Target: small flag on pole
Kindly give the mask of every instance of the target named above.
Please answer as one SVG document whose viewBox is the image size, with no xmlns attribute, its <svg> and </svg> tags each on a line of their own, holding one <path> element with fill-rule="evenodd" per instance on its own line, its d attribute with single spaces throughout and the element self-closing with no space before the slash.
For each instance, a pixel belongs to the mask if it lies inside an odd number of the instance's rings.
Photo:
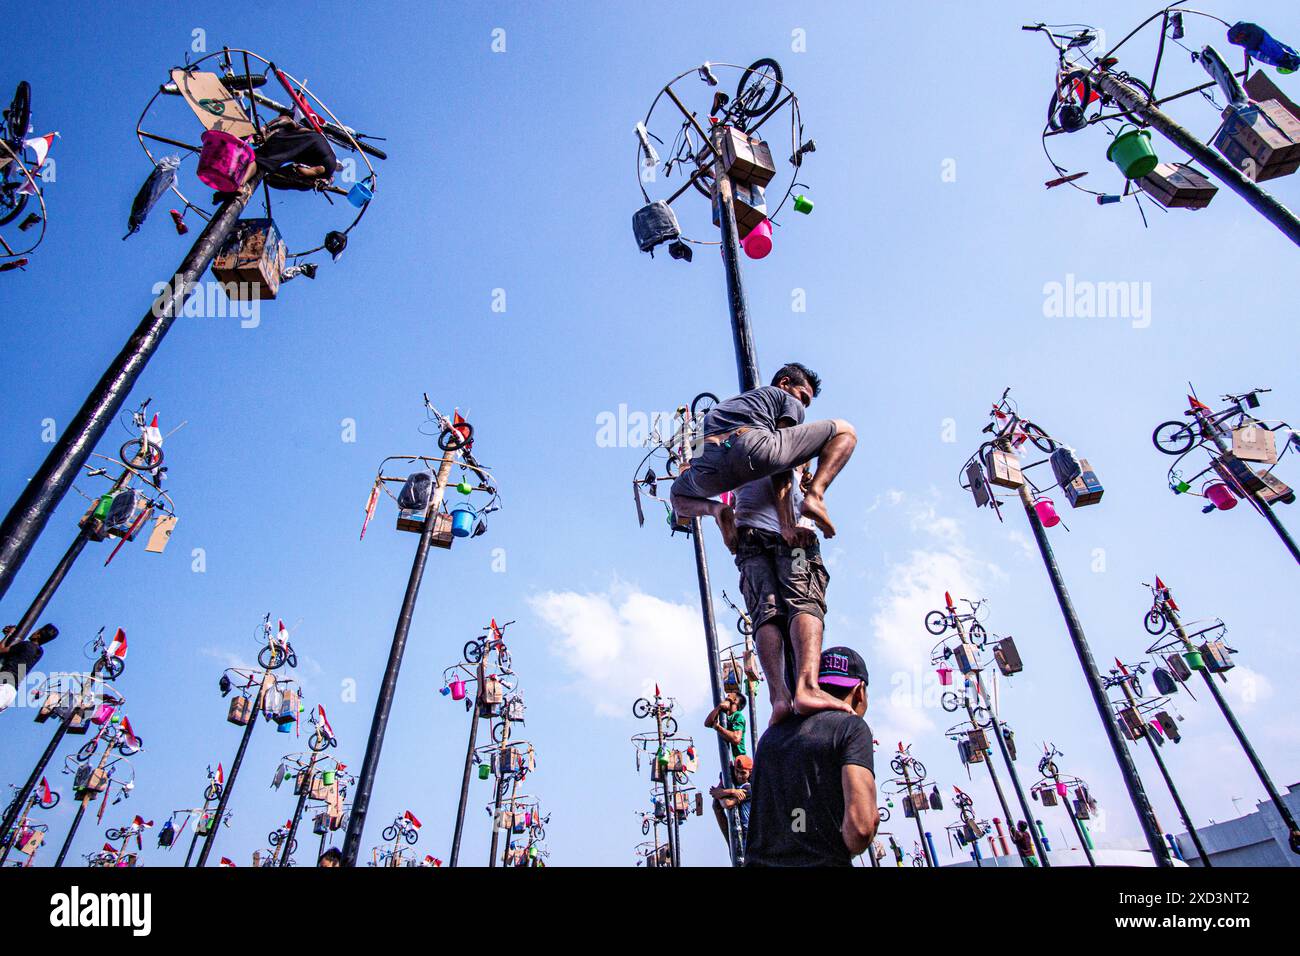
<svg viewBox="0 0 1300 956">
<path fill-rule="evenodd" d="M 228 858 L 223 856 L 219 862 L 219 866 L 226 867 L 235 868 L 236 864 Z"/>
<path fill-rule="evenodd" d="M 120 660 L 124 660 L 127 654 L 127 638 L 123 628 L 118 628 L 112 640 L 107 648 L 107 654 Z"/>
<path fill-rule="evenodd" d="M 410 810 L 406 810 L 403 815 L 404 819 L 410 822 L 417 830 L 421 828 L 422 824 L 419 820 Z"/>
<path fill-rule="evenodd" d="M 287 629 L 282 620 L 278 620 L 278 638 L 281 643 L 287 643 L 289 639 Z"/>
<path fill-rule="evenodd" d="M 45 777 L 42 777 L 40 783 L 42 790 L 42 804 L 48 804 L 52 801 L 53 797 L 51 790 Z"/>
<path fill-rule="evenodd" d="M 334 735 L 331 726 L 327 718 L 323 705 L 318 704 L 318 711 L 321 727 L 326 737 L 333 739 Z"/>
<path fill-rule="evenodd" d="M 222 785 L 224 782 L 224 774 L 223 765 L 219 762 L 215 778 L 216 785 Z"/>
<path fill-rule="evenodd" d="M 134 733 L 128 717 L 123 717 L 122 730 L 126 737 L 128 745 L 136 748 L 139 744 L 139 739 Z"/>
</svg>

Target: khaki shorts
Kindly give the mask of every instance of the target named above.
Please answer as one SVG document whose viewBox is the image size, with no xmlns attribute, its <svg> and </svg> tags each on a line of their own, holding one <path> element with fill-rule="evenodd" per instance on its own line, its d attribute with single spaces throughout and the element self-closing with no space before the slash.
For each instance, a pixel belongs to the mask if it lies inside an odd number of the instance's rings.
<svg viewBox="0 0 1300 956">
<path fill-rule="evenodd" d="M 826 609 L 826 592 L 829 576 L 820 556 L 819 542 L 815 541 L 807 548 L 792 550 L 778 533 L 742 526 L 738 531 L 736 565 L 740 573 L 740 585 L 750 619 L 755 629 L 775 620 L 786 622 L 801 613 L 810 614 L 824 621 Z"/>
<path fill-rule="evenodd" d="M 724 443 L 706 442 L 700 452 L 672 486 L 672 494 L 685 497 L 710 498 L 755 480 L 788 471 L 817 457 L 836 432 L 834 420 L 824 420 L 777 430 L 750 429 Z"/>
</svg>

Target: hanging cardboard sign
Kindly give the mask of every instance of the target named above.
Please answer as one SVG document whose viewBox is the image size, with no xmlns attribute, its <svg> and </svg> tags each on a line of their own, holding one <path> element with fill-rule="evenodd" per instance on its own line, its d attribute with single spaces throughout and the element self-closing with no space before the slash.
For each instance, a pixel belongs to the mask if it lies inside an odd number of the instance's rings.
<svg viewBox="0 0 1300 956">
<path fill-rule="evenodd" d="M 1247 461 L 1271 465 L 1277 462 L 1275 435 L 1270 429 L 1257 425 L 1250 424 L 1232 430 L 1232 452 L 1237 458 Z"/>
<path fill-rule="evenodd" d="M 144 550 L 149 553 L 162 553 L 169 542 L 177 522 L 177 517 L 172 515 L 159 515 L 155 520 L 153 527 Z"/>
<path fill-rule="evenodd" d="M 177 67 L 171 71 L 171 78 L 183 98 L 206 129 L 218 130 L 245 140 L 255 132 L 252 122 L 245 113 L 239 99 L 223 84 L 218 74 L 202 71 L 187 71 Z"/>
</svg>

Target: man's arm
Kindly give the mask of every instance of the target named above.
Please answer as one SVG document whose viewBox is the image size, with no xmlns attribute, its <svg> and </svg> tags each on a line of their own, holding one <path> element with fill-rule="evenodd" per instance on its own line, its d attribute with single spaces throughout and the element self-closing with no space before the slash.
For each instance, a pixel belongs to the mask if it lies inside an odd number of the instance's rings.
<svg viewBox="0 0 1300 956">
<path fill-rule="evenodd" d="M 732 730 L 728 728 L 721 723 L 716 723 L 713 729 L 725 740 L 732 745 L 738 745 L 743 739 L 743 730 Z"/>
<path fill-rule="evenodd" d="M 717 722 L 720 710 L 722 705 L 719 702 L 709 713 L 706 717 L 704 724 L 705 728 L 712 729 Z"/>
<path fill-rule="evenodd" d="M 854 764 L 845 764 L 841 771 L 845 808 L 841 829 L 842 838 L 851 854 L 856 855 L 866 851 L 876 833 L 879 821 L 876 787 L 874 776 L 867 768 Z"/>
<path fill-rule="evenodd" d="M 715 787 L 709 792 L 724 808 L 729 809 L 746 800 L 746 791 L 739 789 L 731 788 Z"/>
</svg>

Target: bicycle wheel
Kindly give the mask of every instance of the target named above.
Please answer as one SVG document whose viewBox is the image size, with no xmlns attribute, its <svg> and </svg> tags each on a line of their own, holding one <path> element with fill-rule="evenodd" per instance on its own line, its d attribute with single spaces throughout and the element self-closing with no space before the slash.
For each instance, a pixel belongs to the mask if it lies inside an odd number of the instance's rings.
<svg viewBox="0 0 1300 956">
<path fill-rule="evenodd" d="M 878 807 L 879 815 L 879 822 L 881 823 L 888 822 L 890 818 L 890 811 L 888 807 Z"/>
<path fill-rule="evenodd" d="M 508 651 L 503 647 L 498 650 L 498 659 L 501 669 L 506 672 L 512 672 L 512 659 Z"/>
<path fill-rule="evenodd" d="M 102 665 L 101 670 L 106 674 L 108 681 L 116 680 L 121 674 L 124 668 L 124 661 L 118 657 L 105 655 L 97 662 L 97 666 Z"/>
<path fill-rule="evenodd" d="M 948 616 L 943 612 L 935 610 L 928 613 L 925 618 L 925 626 L 928 632 L 935 636 L 942 635 L 947 628 L 949 623 Z"/>
<path fill-rule="evenodd" d="M 1044 777 L 1055 778 L 1058 774 L 1058 770 L 1054 762 L 1049 760 L 1040 766 L 1039 771 Z"/>
<path fill-rule="evenodd" d="M 309 748 L 312 752 L 319 753 L 330 747 L 330 738 L 320 732 L 316 732 L 310 737 L 308 743 Z"/>
<path fill-rule="evenodd" d="M 129 742 L 127 738 L 124 736 L 117 741 L 117 748 L 120 755 L 125 756 L 131 756 L 140 751 L 143 744 L 142 737 L 134 736 L 134 743 Z"/>
<path fill-rule="evenodd" d="M 204 795 L 205 801 L 219 800 L 222 789 L 221 785 L 214 782 L 208 785 L 204 791 Z"/>
<path fill-rule="evenodd" d="M 440 449 L 445 452 L 457 450 L 469 443 L 472 439 L 473 433 L 473 427 L 467 422 L 457 424 L 453 429 L 444 429 L 439 435 L 437 442 Z M 459 429 L 464 429 L 462 433 Z"/>
<path fill-rule="evenodd" d="M 493 725 L 492 730 L 492 737 L 495 742 L 502 743 L 505 729 L 505 722 L 501 721 Z"/>
<path fill-rule="evenodd" d="M 912 863 L 912 867 L 923 867 L 927 866 L 926 860 L 923 855 L 913 858 Z"/>
<path fill-rule="evenodd" d="M 97 749 L 98 737 L 85 743 L 77 752 L 77 759 L 82 762 L 86 762 L 93 756 Z"/>
<path fill-rule="evenodd" d="M 418 841 L 418 833 L 415 829 L 411 828 L 404 831 L 404 838 L 408 844 L 413 845 Z"/>
<path fill-rule="evenodd" d="M 540 842 L 544 840 L 546 835 L 544 828 L 540 825 L 533 825 L 530 830 L 531 837 L 534 842 Z M 649 831 L 649 820 L 643 821 L 643 834 Z"/>
<path fill-rule="evenodd" d="M 680 785 L 685 786 L 689 784 L 689 774 L 683 770 L 674 771 L 674 780 Z"/>
<path fill-rule="evenodd" d="M 691 415 L 693 419 L 703 419 L 706 414 L 720 401 L 717 396 L 707 392 L 703 392 L 696 396 L 691 403 Z"/>
<path fill-rule="evenodd" d="M 892 772 L 897 776 L 902 776 L 904 771 L 905 765 L 904 761 L 899 757 L 895 757 L 891 760 L 890 767 Z"/>
<path fill-rule="evenodd" d="M 1156 608 L 1152 608 L 1147 614 L 1144 619 L 1144 626 L 1147 631 L 1154 636 L 1158 636 L 1166 630 L 1168 622 L 1163 612 Z"/>
<path fill-rule="evenodd" d="M 1192 448 L 1196 440 L 1196 434 L 1192 426 L 1185 422 L 1173 421 L 1167 421 L 1157 426 L 1152 433 L 1152 441 L 1158 451 L 1171 456 L 1180 456 Z"/>
<path fill-rule="evenodd" d="M 1050 453 L 1056 449 L 1058 443 L 1049 437 L 1043 429 L 1031 422 L 1021 420 L 1020 427 L 1031 443 L 1041 452 Z"/>
<path fill-rule="evenodd" d="M 665 717 L 662 721 L 664 736 L 671 737 L 677 735 L 678 725 L 674 718 L 670 717 Z"/>
<path fill-rule="evenodd" d="M 390 842 L 396 839 L 398 831 L 394 825 L 388 825 L 382 832 L 382 837 L 385 841 Z"/>
<path fill-rule="evenodd" d="M 17 218 L 23 211 L 30 196 L 26 193 L 18 192 L 18 187 L 22 182 L 5 183 L 5 188 L 0 193 L 0 225 L 5 225 Z"/>
<path fill-rule="evenodd" d="M 463 648 L 463 655 L 466 662 L 473 664 L 477 664 L 482 657 L 483 653 L 482 647 L 478 641 L 471 640 L 466 643 Z"/>
<path fill-rule="evenodd" d="M 740 616 L 737 621 L 737 630 L 744 636 L 750 636 L 755 632 L 751 620 L 746 616 Z"/>
<path fill-rule="evenodd" d="M 37 805 L 46 810 L 52 809 L 60 803 L 61 796 L 59 792 L 51 790 L 50 795 L 50 800 L 47 802 L 39 799 Z"/>
<path fill-rule="evenodd" d="M 969 808 L 969 804 L 962 808 L 959 815 L 961 820 L 966 824 L 974 829 L 975 820 L 975 816 Z"/>
<path fill-rule="evenodd" d="M 914 759 L 911 762 L 914 775 L 918 781 L 926 779 L 927 775 L 925 765 L 918 760 Z"/>
<path fill-rule="evenodd" d="M 987 639 L 987 633 L 983 626 L 977 622 L 972 622 L 969 629 L 969 637 L 971 642 L 982 649 Z"/>
<path fill-rule="evenodd" d="M 282 831 L 276 830 L 269 833 L 268 838 L 269 843 L 273 848 L 279 845 L 283 837 Z"/>
<path fill-rule="evenodd" d="M 163 460 L 163 454 L 160 448 L 155 447 L 142 439 L 138 438 L 127 441 L 122 445 L 119 454 L 121 461 L 128 467 L 153 469 L 161 465 Z"/>
<path fill-rule="evenodd" d="M 123 838 L 124 834 L 119 828 L 110 828 L 105 833 L 106 840 L 115 841 Z"/>
<path fill-rule="evenodd" d="M 957 711 L 961 706 L 961 701 L 958 694 L 954 692 L 945 692 L 941 698 L 941 706 L 946 712 L 953 713 Z"/>
<path fill-rule="evenodd" d="M 286 660 L 290 668 L 297 668 L 298 664 L 298 660 L 296 654 L 290 646 L 286 656 Z"/>
<path fill-rule="evenodd" d="M 642 719 L 650 715 L 652 704 L 644 698 L 639 698 L 634 702 L 633 709 L 634 718 Z"/>
<path fill-rule="evenodd" d="M 754 62 L 743 73 L 737 88 L 735 104 L 743 115 L 751 117 L 759 116 L 767 111 L 775 101 L 782 85 L 783 75 L 780 65 L 774 59 L 765 57 Z"/>
<path fill-rule="evenodd" d="M 14 142 L 20 143 L 25 139 L 30 122 L 31 87 L 27 80 L 18 82 L 13 99 L 9 107 L 5 112 L 5 117 L 9 130 L 9 134 Z"/>
<path fill-rule="evenodd" d="M 643 818 L 642 829 L 643 835 L 648 835 L 651 829 L 652 824 L 650 817 Z"/>
<path fill-rule="evenodd" d="M 275 670 L 281 667 L 285 662 L 285 657 L 277 645 L 267 645 L 260 649 L 258 655 L 258 662 L 264 669 Z"/>
</svg>

